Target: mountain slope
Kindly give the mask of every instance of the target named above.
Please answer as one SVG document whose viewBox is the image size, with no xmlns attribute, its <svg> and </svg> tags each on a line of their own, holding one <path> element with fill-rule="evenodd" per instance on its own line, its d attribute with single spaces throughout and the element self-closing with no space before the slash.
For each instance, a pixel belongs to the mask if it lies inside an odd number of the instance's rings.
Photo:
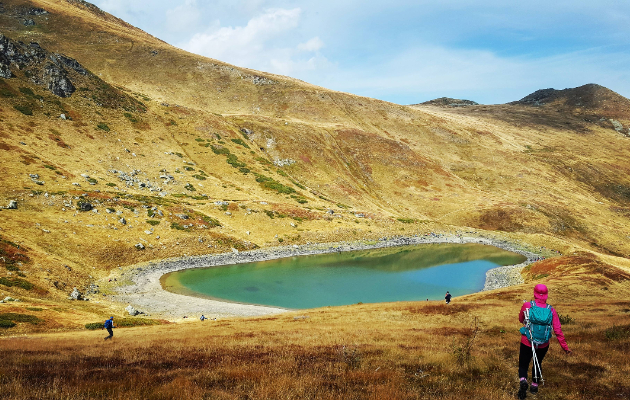
<svg viewBox="0 0 630 400">
<path fill-rule="evenodd" d="M 0 85 L 0 206 L 16 200 L 18 208 L 0 210 L 0 236 L 24 250 L 29 259 L 18 270 L 46 296 L 62 300 L 75 285 L 83 290 L 119 267 L 169 257 L 299 243 L 378 238 L 387 235 L 478 229 L 500 231 L 538 247 L 552 243 L 567 250 L 582 249 L 626 257 L 630 254 L 628 219 L 630 215 L 630 166 L 624 109 L 627 99 L 613 97 L 603 87 L 579 90 L 593 95 L 544 93 L 545 107 L 531 107 L 528 102 L 508 105 L 443 108 L 427 105 L 404 106 L 328 90 L 294 79 L 236 67 L 181 51 L 81 1 L 8 0 L 0 14 L 1 34 L 23 53 L 39 48 L 41 64 L 5 60 Z M 62 97 L 43 78 L 48 64 L 57 66 L 77 90 Z M 574 111 L 579 97 L 589 98 L 588 115 L 601 115 L 596 120 Z M 0 294 L 34 295 L 32 290 L 0 286 Z M 51 57 L 76 61 L 55 65 Z M 615 117 L 621 131 L 609 120 Z M 8 278 L 18 272 L 6 270 Z"/>
</svg>

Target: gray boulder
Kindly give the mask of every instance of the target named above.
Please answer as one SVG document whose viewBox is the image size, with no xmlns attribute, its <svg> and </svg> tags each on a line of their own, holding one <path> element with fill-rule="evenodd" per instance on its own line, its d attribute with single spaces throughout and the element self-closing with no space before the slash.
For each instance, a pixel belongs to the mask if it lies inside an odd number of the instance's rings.
<svg viewBox="0 0 630 400">
<path fill-rule="evenodd" d="M 129 305 L 124 309 L 128 312 L 128 314 L 131 316 L 143 315 L 146 313 L 138 310 L 133 307 L 134 306 Z"/>
<path fill-rule="evenodd" d="M 69 297 L 70 300 L 83 300 L 83 295 L 75 286 Z"/>
<path fill-rule="evenodd" d="M 141 243 L 139 243 L 134 246 L 139 250 L 144 250 L 145 248 L 145 246 Z"/>
<path fill-rule="evenodd" d="M 91 211 L 93 208 L 92 204 L 88 202 L 84 202 L 79 204 L 79 209 L 82 211 Z"/>
<path fill-rule="evenodd" d="M 126 225 L 127 223 L 126 219 L 123 217 L 121 217 L 119 221 L 122 225 Z"/>
<path fill-rule="evenodd" d="M 7 209 L 16 209 L 18 208 L 17 201 L 15 200 L 10 200 L 6 208 Z"/>
</svg>

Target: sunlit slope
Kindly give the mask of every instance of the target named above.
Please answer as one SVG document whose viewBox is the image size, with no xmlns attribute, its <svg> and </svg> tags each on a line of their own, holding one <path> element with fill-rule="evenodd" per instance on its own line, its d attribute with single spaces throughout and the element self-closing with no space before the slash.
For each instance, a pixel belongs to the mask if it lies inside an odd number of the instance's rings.
<svg viewBox="0 0 630 400">
<path fill-rule="evenodd" d="M 27 51 L 34 41 L 49 55 L 61 54 L 74 59 L 91 74 L 70 73 L 77 90 L 67 97 L 58 97 L 28 72 L 44 70 L 48 57 L 36 69 L 11 67 L 12 77 L 0 78 L 0 206 L 16 199 L 18 209 L 0 211 L 0 236 L 31 252 L 21 271 L 51 295 L 65 296 L 72 285 L 86 286 L 116 267 L 153 259 L 291 243 L 368 238 L 443 229 L 477 228 L 514 233 L 537 244 L 566 243 L 606 254 L 628 256 L 630 205 L 628 100 L 601 86 L 590 85 L 570 91 L 548 91 L 510 105 L 448 108 L 425 105 L 407 107 L 321 88 L 290 78 L 236 67 L 181 51 L 81 1 L 5 1 L 0 23 L 3 35 Z M 99 211 L 80 211 L 81 204 L 88 202 Z M 64 264 L 80 272 L 69 276 Z"/>
</svg>

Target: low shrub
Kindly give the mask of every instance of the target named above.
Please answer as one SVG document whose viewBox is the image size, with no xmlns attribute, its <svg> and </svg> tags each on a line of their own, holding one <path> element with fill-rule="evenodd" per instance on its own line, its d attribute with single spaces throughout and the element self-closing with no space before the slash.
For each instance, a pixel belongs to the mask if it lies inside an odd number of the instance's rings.
<svg viewBox="0 0 630 400">
<path fill-rule="evenodd" d="M 159 225 L 160 223 L 160 221 L 158 220 L 146 220 L 147 223 L 153 226 Z"/>
<path fill-rule="evenodd" d="M 228 149 L 224 147 L 216 147 L 212 145 L 211 144 L 211 149 L 215 154 L 220 155 L 227 155 L 231 154 L 229 150 L 230 149 Z"/>
<path fill-rule="evenodd" d="M 206 180 L 206 178 L 204 176 L 200 175 L 193 175 L 193 178 L 200 180 Z"/>
<path fill-rule="evenodd" d="M 11 328 L 15 326 L 17 325 L 13 322 L 8 320 L 0 320 L 0 328 Z"/>
<path fill-rule="evenodd" d="M 620 326 L 613 325 L 613 327 L 606 329 L 605 334 L 606 339 L 612 341 L 630 338 L 630 325 Z"/>
<path fill-rule="evenodd" d="M 236 139 L 231 139 L 231 141 L 244 147 L 248 149 L 250 149 L 250 148 L 242 139 L 238 138 Z"/>
<path fill-rule="evenodd" d="M 14 108 L 19 111 L 23 114 L 25 115 L 32 116 L 33 114 L 32 108 L 30 106 L 24 105 L 14 105 Z"/>
<path fill-rule="evenodd" d="M 108 186 L 111 187 L 115 187 L 118 186 L 114 183 L 109 182 L 105 184 Z"/>
<path fill-rule="evenodd" d="M 101 122 L 97 124 L 97 128 L 106 132 L 109 132 L 110 130 L 109 126 L 105 123 L 103 122 Z"/>
<path fill-rule="evenodd" d="M 9 287 L 18 287 L 26 290 L 30 290 L 34 288 L 35 285 L 23 279 L 19 278 L 12 278 L 0 277 L 0 284 Z"/>
<path fill-rule="evenodd" d="M 409 218 L 397 218 L 398 221 L 403 223 L 408 224 L 415 223 L 416 221 L 415 219 Z"/>
<path fill-rule="evenodd" d="M 573 317 L 569 316 L 568 314 L 566 315 L 558 314 L 559 319 L 561 323 L 562 324 L 564 325 L 573 323 L 575 321 Z"/>
<path fill-rule="evenodd" d="M 159 325 L 165 323 L 162 321 L 153 319 L 141 318 L 123 318 L 119 319 L 114 319 L 114 326 L 118 328 L 127 327 L 142 326 Z M 104 320 L 103 322 L 94 322 L 85 324 L 85 328 L 89 330 L 95 330 L 103 328 L 104 324 Z"/>
<path fill-rule="evenodd" d="M 37 317 L 33 315 L 16 313 L 0 313 L 0 321 L 10 321 L 15 323 L 20 322 L 35 324 L 43 321 Z"/>
<path fill-rule="evenodd" d="M 186 189 L 190 191 L 196 191 L 196 190 L 192 184 L 188 183 L 183 187 Z"/>
</svg>

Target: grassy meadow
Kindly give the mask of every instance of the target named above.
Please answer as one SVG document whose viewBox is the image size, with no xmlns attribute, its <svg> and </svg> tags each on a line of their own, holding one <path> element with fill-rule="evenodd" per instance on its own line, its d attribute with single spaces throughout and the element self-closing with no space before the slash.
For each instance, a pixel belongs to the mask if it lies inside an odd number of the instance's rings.
<svg viewBox="0 0 630 400">
<path fill-rule="evenodd" d="M 270 317 L 224 319 L 117 329 L 113 340 L 104 342 L 105 331 L 81 331 L 8 337 L 0 339 L 0 383 L 2 399 L 393 399 L 456 399 L 467 398 L 504 399 L 515 398 L 519 341 L 518 312 L 523 301 L 528 299 L 535 283 L 544 282 L 551 288 L 549 301 L 559 312 L 572 355 L 564 355 L 554 337 L 543 367 L 545 385 L 541 387 L 539 399 L 596 399 L 629 398 L 630 388 L 627 379 L 630 366 L 627 356 L 630 346 L 630 291 L 628 274 L 590 257 L 575 255 L 537 262 L 528 272 L 528 284 L 455 298 L 450 306 L 437 301 L 366 304 L 297 311 Z M 589 271 L 598 268 L 604 272 L 597 275 Z M 532 279 L 542 273 L 548 274 L 544 279 Z"/>
</svg>

